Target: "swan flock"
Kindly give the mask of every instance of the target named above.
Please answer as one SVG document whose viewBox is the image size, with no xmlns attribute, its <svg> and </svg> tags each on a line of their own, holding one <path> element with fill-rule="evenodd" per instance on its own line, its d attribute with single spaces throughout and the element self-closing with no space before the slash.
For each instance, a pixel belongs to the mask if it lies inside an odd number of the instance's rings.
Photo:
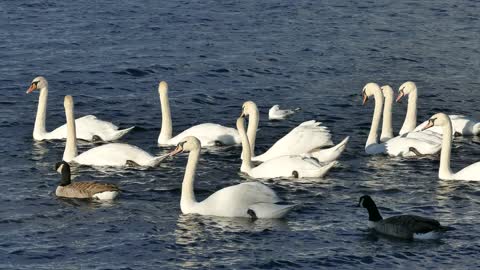
<svg viewBox="0 0 480 270">
<path fill-rule="evenodd" d="M 120 167 L 156 167 L 183 153 L 189 153 L 181 188 L 180 210 L 184 214 L 192 214 L 228 217 L 259 218 L 283 218 L 300 203 L 282 201 L 273 189 L 255 179 L 281 178 L 291 181 L 301 178 L 321 178 L 337 170 L 342 154 L 346 148 L 350 137 L 345 137 L 337 145 L 332 142 L 332 134 L 328 128 L 314 119 L 308 119 L 292 128 L 261 154 L 255 154 L 256 137 L 262 135 L 260 129 L 260 112 L 255 102 L 246 100 L 239 109 L 235 128 L 213 123 L 203 123 L 184 130 L 174 136 L 168 84 L 162 80 L 157 87 L 160 103 L 161 122 L 157 145 L 162 148 L 175 147 L 175 149 L 162 155 L 153 155 L 133 145 L 117 142 L 134 129 L 134 125 L 125 129 L 91 115 L 75 118 L 73 97 L 67 94 L 64 99 L 65 122 L 51 132 L 46 131 L 47 100 L 49 91 L 47 79 L 40 76 L 33 79 L 26 93 L 39 92 L 38 104 L 33 131 L 34 141 L 53 140 L 66 140 L 62 161 L 56 164 L 56 168 L 62 176 L 56 191 L 58 197 L 113 200 L 122 190 L 114 184 L 97 182 L 71 181 L 70 167 L 78 165 Z M 364 150 L 366 155 L 383 155 L 387 157 L 402 157 L 412 159 L 432 155 L 440 155 L 438 178 L 444 180 L 480 181 L 480 161 L 454 173 L 450 167 L 453 136 L 480 136 L 480 122 L 470 117 L 461 115 L 448 115 L 439 111 L 417 126 L 417 113 L 418 89 L 414 82 L 408 81 L 400 85 L 396 99 L 393 88 L 388 85 L 381 86 L 376 83 L 367 83 L 362 89 L 363 106 L 372 98 L 374 104 L 373 115 Z M 248 181 L 225 187 L 215 192 L 202 201 L 196 200 L 194 186 L 197 167 L 201 165 L 200 158 L 203 147 L 216 147 L 223 150 L 241 149 L 236 168 Z M 418 238 L 430 233 L 437 235 L 446 230 L 435 220 L 411 215 L 397 216 L 383 219 L 370 196 L 361 196 L 359 205 L 368 209 L 370 227 L 377 232 L 403 238 Z M 406 99 L 408 103 L 403 124 L 396 137 L 392 125 L 392 109 L 394 104 Z M 277 103 L 268 112 L 268 120 L 282 120 L 297 113 L 296 119 L 300 116 L 299 109 L 281 110 Z M 77 148 L 77 140 L 105 142 L 79 154 Z M 425 231 L 417 231 L 418 225 L 429 229 Z M 237 148 L 223 147 L 237 144 Z"/>
</svg>

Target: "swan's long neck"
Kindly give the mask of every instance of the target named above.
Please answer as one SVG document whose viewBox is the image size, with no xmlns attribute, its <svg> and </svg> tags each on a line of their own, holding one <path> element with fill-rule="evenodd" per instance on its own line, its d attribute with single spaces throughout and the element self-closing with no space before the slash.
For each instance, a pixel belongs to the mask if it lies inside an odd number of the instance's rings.
<svg viewBox="0 0 480 270">
<path fill-rule="evenodd" d="M 160 134 L 158 140 L 159 143 L 165 143 L 172 138 L 172 125 L 171 114 L 168 97 L 168 91 L 166 90 L 164 91 L 159 91 L 162 115 L 162 121 Z"/>
<path fill-rule="evenodd" d="M 393 96 L 394 95 L 388 94 L 385 95 L 385 100 L 383 112 L 382 129 L 381 135 L 380 137 L 380 141 L 385 141 L 389 139 L 393 138 L 392 117 Z"/>
<path fill-rule="evenodd" d="M 65 148 L 63 156 L 63 160 L 67 162 L 69 162 L 75 158 L 78 154 L 76 140 L 76 131 L 74 113 L 74 109 L 73 102 L 70 96 L 70 99 L 65 101 L 65 110 L 67 126 L 67 134 Z"/>
<path fill-rule="evenodd" d="M 452 133 L 452 125 L 450 121 L 448 121 L 447 124 L 443 125 L 442 128 L 443 129 L 442 142 L 441 154 L 440 158 L 439 177 L 441 179 L 450 179 L 453 177 L 453 173 L 451 169 L 451 155 Z"/>
<path fill-rule="evenodd" d="M 401 135 L 412 131 L 415 129 L 417 122 L 417 101 L 418 95 L 416 90 L 412 90 L 408 95 L 408 104 L 406 116 L 402 127 L 399 133 Z"/>
<path fill-rule="evenodd" d="M 36 139 L 41 140 L 47 132 L 46 131 L 46 113 L 48 94 L 48 89 L 49 88 L 45 87 L 40 89 L 38 104 L 37 112 L 34 126 L 33 135 L 34 139 Z"/>
<path fill-rule="evenodd" d="M 378 127 L 379 127 L 383 104 L 383 97 L 381 93 L 381 91 L 378 91 L 374 93 L 375 105 L 372 122 L 371 127 L 367 141 L 365 147 L 366 148 L 371 145 L 377 144 Z"/>
<path fill-rule="evenodd" d="M 237 126 L 238 131 L 241 139 L 242 147 L 242 162 L 240 170 L 243 172 L 247 173 L 251 171 L 252 167 L 252 165 L 251 160 L 252 156 L 250 148 L 249 139 L 245 131 L 245 129 L 242 121 L 242 124 Z"/>
<path fill-rule="evenodd" d="M 194 184 L 196 168 L 199 160 L 200 154 L 200 146 L 199 148 L 192 150 L 189 155 L 187 164 L 186 166 L 184 178 L 182 183 L 181 200 L 180 205 L 182 213 L 189 213 L 191 208 L 197 203 L 194 192 Z"/>
<path fill-rule="evenodd" d="M 254 157 L 255 155 L 254 151 L 255 149 L 256 135 L 259 122 L 259 115 L 258 108 L 255 108 L 249 115 L 247 131 L 248 138 L 250 151 L 251 153 L 251 157 Z"/>
</svg>

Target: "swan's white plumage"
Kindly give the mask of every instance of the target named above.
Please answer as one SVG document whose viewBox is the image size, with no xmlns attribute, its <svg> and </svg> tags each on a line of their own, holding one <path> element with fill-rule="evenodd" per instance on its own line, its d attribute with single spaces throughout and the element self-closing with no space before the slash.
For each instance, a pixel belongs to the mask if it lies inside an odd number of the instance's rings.
<svg viewBox="0 0 480 270">
<path fill-rule="evenodd" d="M 224 145 L 230 145 L 239 144 L 240 140 L 236 129 L 212 123 L 204 123 L 189 128 L 176 136 L 167 141 L 167 145 L 175 145 L 179 142 L 184 138 L 190 136 L 194 136 L 198 138 L 203 146 L 215 146 L 218 142 Z"/>
<path fill-rule="evenodd" d="M 408 96 L 408 104 L 407 115 L 404 124 L 401 129 L 400 134 L 412 131 L 420 131 L 427 125 L 427 121 L 424 122 L 416 127 L 417 117 L 417 108 L 418 90 L 415 83 L 411 81 L 407 81 L 399 87 L 399 94 L 396 101 L 398 101 L 404 96 Z M 480 121 L 472 118 L 461 115 L 449 115 L 452 125 L 452 134 L 457 134 L 467 136 L 476 135 L 480 135 Z M 442 134 L 442 129 L 438 127 L 434 127 L 428 130 L 432 132 Z"/>
<path fill-rule="evenodd" d="M 438 127 L 442 128 L 442 148 L 440 156 L 439 174 L 439 178 L 445 180 L 461 180 L 476 181 L 480 181 L 480 162 L 477 162 L 455 173 L 452 171 L 450 163 L 451 161 L 452 130 L 452 122 L 447 114 L 441 113 L 437 113 L 430 118 L 427 124 L 424 128 Z"/>
<path fill-rule="evenodd" d="M 378 129 L 382 112 L 383 102 L 383 94 L 381 88 L 375 83 L 369 83 L 363 88 L 363 94 L 365 102 L 370 96 L 374 96 L 375 102 L 374 117 L 373 115 L 372 124 L 365 148 L 365 152 L 368 154 L 378 154 L 385 153 L 391 156 L 413 157 L 418 155 L 410 149 L 413 148 L 421 154 L 424 155 L 429 155 L 437 153 L 441 148 L 441 143 L 437 140 L 436 142 L 434 136 L 428 137 L 430 136 L 419 134 L 409 134 L 413 137 L 408 137 L 408 134 L 392 138 L 383 143 L 378 143 Z M 421 137 L 427 137 L 430 139 L 425 139 Z"/>
<path fill-rule="evenodd" d="M 111 143 L 102 145 L 91 149 L 79 155 L 78 154 L 76 142 L 76 121 L 74 121 L 74 107 L 73 98 L 70 96 L 65 96 L 64 103 L 67 126 L 67 138 L 64 151 L 63 160 L 67 162 L 74 162 L 85 165 L 98 166 L 123 166 L 128 165 L 126 161 L 131 161 L 141 166 L 157 166 L 165 157 L 155 157 L 135 146 L 121 143 Z"/>
<path fill-rule="evenodd" d="M 236 124 L 242 143 L 242 162 L 241 171 L 254 178 L 265 178 L 288 177 L 302 178 L 311 177 L 322 177 L 337 163 L 334 161 L 326 165 L 321 165 L 315 158 L 300 156 L 302 155 L 286 155 L 273 158 L 266 161 L 255 167 L 254 168 L 251 162 L 251 157 L 250 144 L 245 130 L 243 117 L 239 117 Z"/>
<path fill-rule="evenodd" d="M 67 128 L 65 124 L 57 128 L 51 132 L 47 132 L 45 127 L 46 117 L 46 112 L 48 93 L 48 81 L 43 77 L 39 76 L 32 81 L 32 85 L 26 93 L 30 93 L 38 88 L 40 92 L 39 101 L 33 134 L 33 138 L 38 141 L 45 140 L 50 140 L 65 139 L 67 136 Z M 76 136 L 79 139 L 87 141 L 93 141 L 94 136 L 98 136 L 104 141 L 110 141 L 119 139 L 135 127 L 132 127 L 121 130 L 115 125 L 109 122 L 99 119 L 91 114 L 83 117 L 75 119 L 77 132 Z"/>
<path fill-rule="evenodd" d="M 201 142 L 201 146 L 214 146 L 218 144 L 225 145 L 230 145 L 239 144 L 240 140 L 236 129 L 223 126 L 218 124 L 208 123 L 201 124 L 188 128 L 173 138 L 173 131 L 171 114 L 168 96 L 168 84 L 163 81 L 159 83 L 158 90 L 161 105 L 162 117 L 162 124 L 160 133 L 157 142 L 160 145 L 176 145 L 179 141 L 188 136 L 196 136 Z"/>
<path fill-rule="evenodd" d="M 156 157 L 151 155 L 145 151 L 135 146 L 121 143 L 111 143 L 99 146 L 86 151 L 75 157 L 72 161 L 80 164 L 94 166 L 125 166 L 129 160 L 132 161 L 141 166 L 155 166 L 162 161 L 165 157 Z"/>
<path fill-rule="evenodd" d="M 194 185 L 196 168 L 200 157 L 201 143 L 196 137 L 187 137 L 182 140 L 172 154 L 173 155 L 177 153 L 185 151 L 190 152 L 185 171 L 185 175 L 182 184 L 182 191 L 180 205 L 182 213 L 187 214 L 195 214 L 228 217 L 253 217 L 248 210 L 254 211 L 256 218 L 280 218 L 287 214 L 295 205 L 281 205 L 277 204 L 280 200 L 273 190 L 266 186 L 258 182 L 249 182 L 227 187 L 217 191 L 201 202 L 197 202 L 194 192 Z"/>
<path fill-rule="evenodd" d="M 252 158 L 253 161 L 259 161 L 263 162 L 276 157 L 287 155 L 298 155 L 310 152 L 315 149 L 326 146 L 332 146 L 333 144 L 328 128 L 321 126 L 321 123 L 314 120 L 310 120 L 302 123 L 276 142 L 263 154 Z"/>
</svg>

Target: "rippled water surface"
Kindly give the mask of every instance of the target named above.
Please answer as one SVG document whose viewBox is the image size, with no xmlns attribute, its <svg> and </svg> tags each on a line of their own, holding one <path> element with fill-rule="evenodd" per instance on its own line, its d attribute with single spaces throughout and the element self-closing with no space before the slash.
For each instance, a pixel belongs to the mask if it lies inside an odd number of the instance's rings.
<svg viewBox="0 0 480 270">
<path fill-rule="evenodd" d="M 0 1 L 0 131 L 0 269 L 196 269 L 219 268 L 237 269 L 400 268 L 477 268 L 479 251 L 480 183 L 444 181 L 437 179 L 438 157 L 416 160 L 365 155 L 363 151 L 374 105 L 361 106 L 360 91 L 369 80 L 392 85 L 395 89 L 406 80 L 416 81 L 419 91 L 419 119 L 423 120 L 438 111 L 470 115 L 479 119 L 480 77 L 480 3 L 475 1 L 323 1 L 21 1 Z M 74 95 L 77 115 L 94 114 L 124 127 L 137 126 L 122 140 L 157 154 L 169 151 L 156 146 L 161 120 L 157 86 L 160 80 L 169 81 L 174 134 L 194 124 L 211 121 L 233 127 L 244 100 L 255 100 L 260 109 L 261 119 L 257 142 L 259 154 L 289 130 L 304 120 L 318 119 L 331 129 L 335 143 L 349 135 L 352 139 L 338 166 L 326 178 L 297 181 L 282 179 L 264 181 L 285 200 L 302 205 L 284 220 L 250 220 L 182 215 L 179 208 L 180 190 L 187 155 L 182 155 L 152 170 L 75 168 L 76 179 L 114 182 L 125 190 L 118 201 L 107 203 L 57 199 L 53 193 L 60 177 L 52 168 L 62 156 L 64 141 L 34 143 L 32 136 L 38 94 L 25 95 L 25 90 L 36 75 L 46 76 L 50 87 L 47 127 L 50 131 L 65 121 L 62 102 L 65 94 Z M 433 216 L 456 229 L 440 241 L 414 242 L 391 239 L 371 234 L 366 228 L 367 212 L 354 206 L 362 194 L 372 194 L 384 216 L 405 213 Z M 248 180 L 238 173 L 240 147 L 203 150 L 196 185 L 197 198 L 202 199 L 220 188 Z M 479 137 L 455 139 L 452 166 L 457 170 L 480 159 Z M 277 103 L 289 107 L 301 107 L 302 111 L 285 122 L 268 122 L 266 115 L 269 107 Z M 394 106 L 394 130 L 399 131 L 406 109 L 406 102 Z M 82 143 L 79 151 L 91 148 L 92 144 Z"/>
</svg>

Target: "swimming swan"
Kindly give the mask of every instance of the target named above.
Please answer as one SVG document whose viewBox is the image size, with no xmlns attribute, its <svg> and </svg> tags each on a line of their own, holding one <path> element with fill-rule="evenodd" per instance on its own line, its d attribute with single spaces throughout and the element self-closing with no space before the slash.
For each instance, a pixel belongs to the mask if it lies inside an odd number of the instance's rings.
<svg viewBox="0 0 480 270">
<path fill-rule="evenodd" d="M 38 106 L 33 133 L 33 137 L 35 141 L 65 139 L 67 135 L 67 129 L 66 124 L 63 125 L 50 132 L 46 132 L 46 114 L 48 94 L 48 82 L 44 77 L 41 76 L 34 78 L 26 93 L 28 94 L 36 90 L 40 92 L 39 97 Z M 109 122 L 98 119 L 93 115 L 87 115 L 75 120 L 77 131 L 76 138 L 87 141 L 111 141 L 119 139 L 133 129 L 134 126 L 120 131 L 117 126 Z"/>
</svg>

